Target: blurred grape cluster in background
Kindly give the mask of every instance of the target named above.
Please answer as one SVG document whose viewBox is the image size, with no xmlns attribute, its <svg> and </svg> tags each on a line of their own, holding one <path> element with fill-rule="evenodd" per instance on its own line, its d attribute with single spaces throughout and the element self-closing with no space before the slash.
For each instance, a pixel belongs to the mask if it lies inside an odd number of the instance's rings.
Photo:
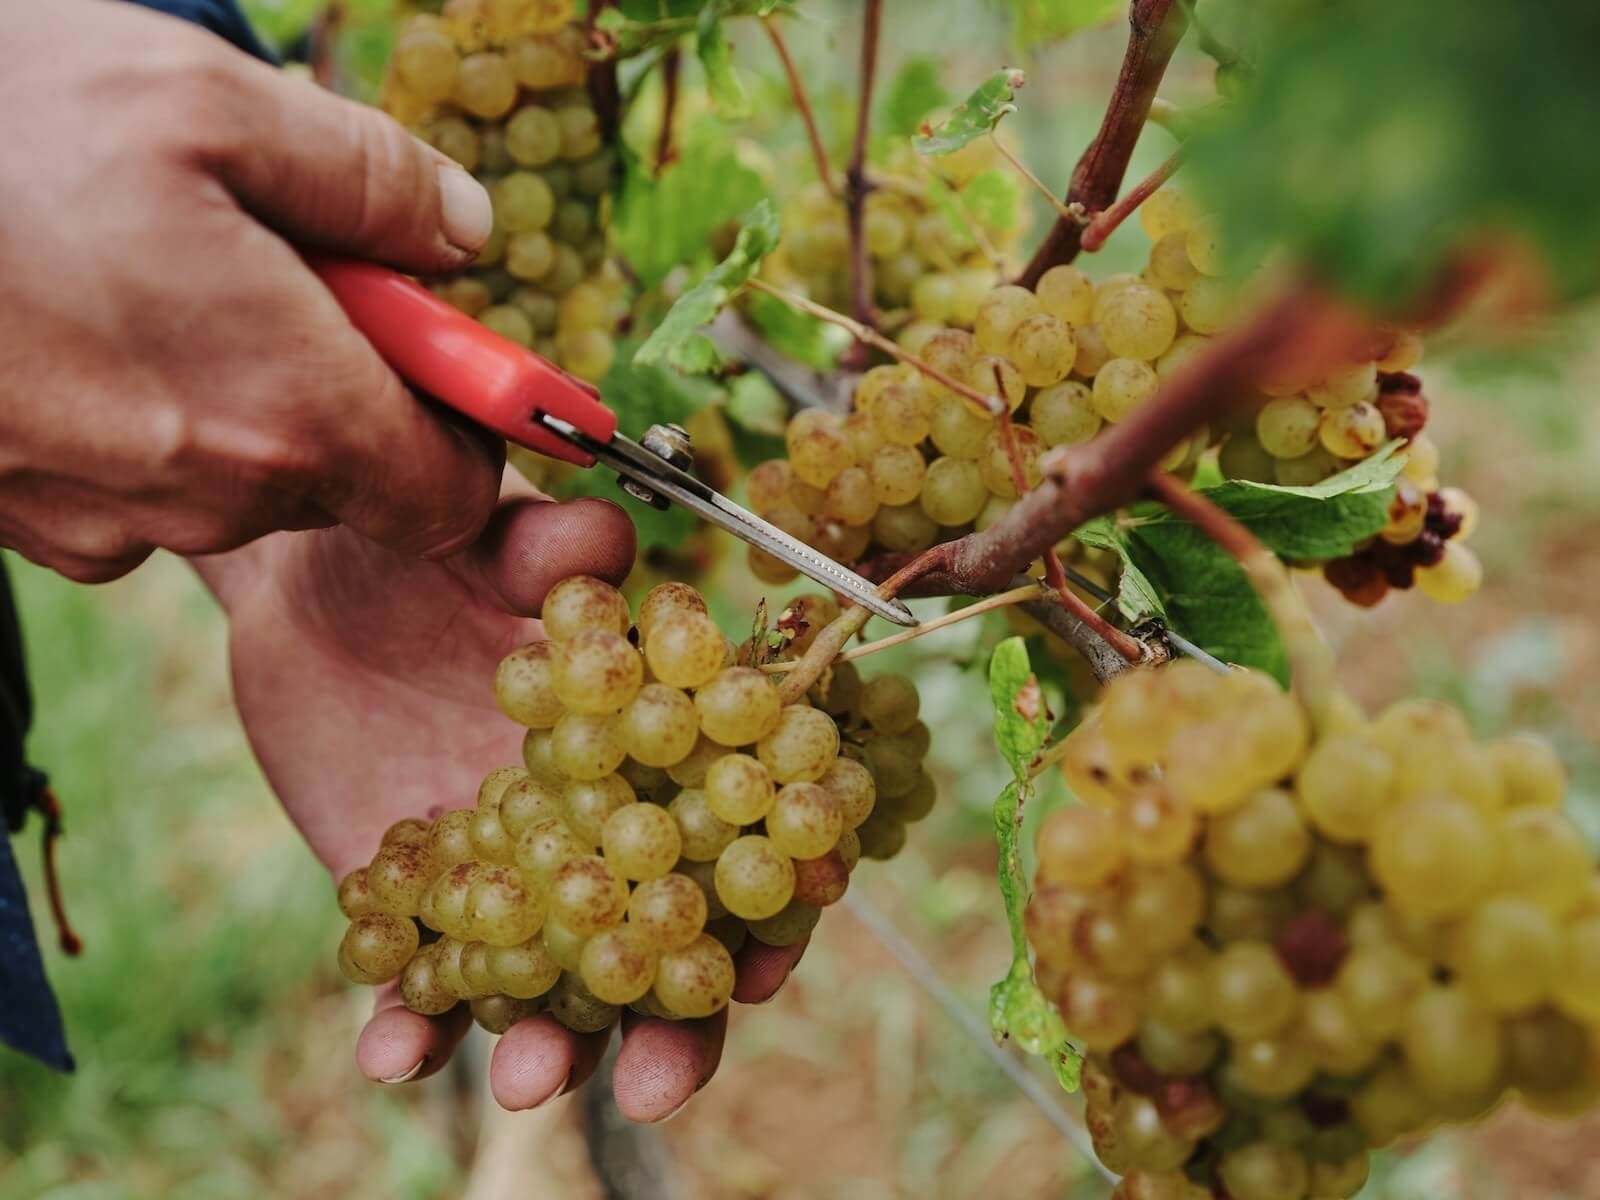
<svg viewBox="0 0 1600 1200">
<path fill-rule="evenodd" d="M 67 807 L 61 866 L 68 905 L 88 947 L 77 961 L 46 950 L 80 1069 L 67 1078 L 0 1051 L 0 1200 L 191 1200 L 251 1196 L 377 1198 L 600 1196 L 573 1103 L 508 1117 L 482 1097 L 482 1052 L 416 1088 L 379 1088 L 359 1078 L 351 1053 L 369 998 L 337 977 L 333 953 L 341 921 L 328 881 L 267 793 L 228 702 L 223 622 L 185 567 L 162 557 L 116 585 L 80 588 L 10 556 L 40 709 L 31 751 Z M 654 1193 L 715 1198 L 1105 1196 L 1106 1179 L 856 918 L 846 912 L 821 924 L 800 970 L 772 1004 L 735 1010 L 721 1073 L 660 1136 L 671 1168 Z M 1530 727 L 1553 739 L 1572 769 L 1571 813 L 1600 841 L 1600 629 L 1592 596 L 1600 589 L 1600 419 L 1583 397 L 1600 382 L 1600 358 L 1591 352 L 1532 364 L 1459 355 L 1429 363 L 1435 432 L 1451 477 L 1480 499 L 1486 584 L 1474 604 L 1443 610 L 1416 593 L 1397 593 L 1370 612 L 1342 604 L 1319 580 L 1306 582 L 1350 690 L 1370 707 L 1407 692 L 1444 697 L 1470 713 L 1480 734 Z M 992 752 L 988 713 L 971 701 L 1000 628 L 973 621 L 883 655 L 882 669 L 916 674 L 942 799 L 901 856 L 854 884 L 923 953 L 972 1014 L 1007 963 L 989 807 L 1007 772 Z M 1363 1197 L 1379 1200 L 1540 1200 L 1600 1196 L 1599 1116 L 1555 1125 L 1509 1105 L 1477 1127 L 1385 1153 Z M 1098 122 L 1124 39 L 1117 23 L 1034 55 L 1016 131 L 1031 167 L 1058 189 Z M 950 0 L 889 0 L 883 80 L 926 58 L 927 100 L 944 104 L 1016 53 L 1011 22 L 1035 6 Z M 819 23 L 791 40 L 829 145 L 843 151 L 853 119 L 855 4 L 806 4 Z M 810 160 L 779 69 L 759 31 L 740 27 L 734 40 L 756 113 L 740 132 L 781 172 L 806 173 Z M 371 94 L 386 54 L 392 0 L 344 0 L 339 65 L 353 92 Z M 264 35 L 289 45 L 325 10 L 320 0 L 257 0 L 247 6 Z M 726 630 L 748 621 L 758 585 L 726 565 L 704 585 Z M 1186 49 L 1169 74 L 1164 95 L 1210 95 L 1212 65 Z M 1096 265 L 1136 271 L 1143 248 L 1134 228 L 1116 233 Z M 1153 168 L 1172 143 L 1152 129 L 1129 177 Z M 42 918 L 32 833 L 16 844 Z M 1046 794 L 1029 821 L 1062 798 Z M 1037 201 L 1035 230 L 1053 216 Z"/>
</svg>

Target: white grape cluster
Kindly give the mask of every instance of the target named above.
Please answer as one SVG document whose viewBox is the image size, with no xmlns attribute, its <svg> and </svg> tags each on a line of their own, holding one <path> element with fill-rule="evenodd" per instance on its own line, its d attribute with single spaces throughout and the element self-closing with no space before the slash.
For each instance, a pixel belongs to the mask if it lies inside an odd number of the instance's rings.
<svg viewBox="0 0 1600 1200">
<path fill-rule="evenodd" d="M 1163 382 L 1235 320 L 1238 286 L 1223 278 L 1216 227 L 1171 188 L 1156 192 L 1139 211 L 1152 246 L 1144 271 L 1095 280 L 1071 264 L 1046 271 L 1032 290 L 1013 284 L 976 291 L 972 305 L 952 310 L 944 299 L 911 296 L 916 319 L 899 334 L 900 346 L 936 372 L 1007 404 L 1024 485 L 1037 485 L 1041 453 L 1086 442 L 1147 404 Z M 882 552 L 914 553 L 995 522 L 1011 507 L 1019 493 L 1005 432 L 990 411 L 906 363 L 874 367 L 861 378 L 848 416 L 810 409 L 793 417 L 786 432 L 788 458 L 761 464 L 749 477 L 750 504 L 775 524 L 846 563 Z M 1207 455 L 1228 478 L 1292 485 L 1313 485 L 1371 455 L 1393 438 L 1406 438 L 1406 460 L 1384 529 L 1353 556 L 1321 566 L 1327 578 L 1355 603 L 1373 605 L 1391 589 L 1417 586 L 1433 599 L 1455 602 L 1477 590 L 1482 568 L 1464 542 L 1477 523 L 1477 506 L 1463 490 L 1438 485 L 1439 452 L 1423 430 L 1429 410 L 1418 379 L 1408 372 L 1422 353 L 1420 339 L 1409 331 L 1391 330 L 1361 359 L 1315 378 L 1268 379 L 1217 428 L 1200 431 L 1171 452 L 1161 466 L 1189 477 Z M 1112 564 L 1068 538 L 1056 551 L 1102 585 Z M 784 579 L 782 566 L 758 553 L 751 566 L 763 580 Z"/>
<path fill-rule="evenodd" d="M 617 164 L 585 87 L 584 33 L 572 20 L 571 0 L 447 0 L 439 13 L 412 14 L 399 32 L 382 91 L 384 108 L 426 141 L 476 175 L 491 192 L 495 216 L 494 233 L 467 274 L 432 285 L 440 296 L 503 336 L 534 349 L 585 380 L 598 381 L 610 367 L 615 351 L 612 335 L 626 305 L 624 280 L 607 259 L 605 199 L 614 188 Z"/>
<path fill-rule="evenodd" d="M 980 301 L 997 280 L 997 261 L 1022 233 L 1025 210 L 1019 192 L 1009 204 L 965 206 L 963 191 L 975 178 L 1001 164 L 989 139 L 981 139 L 946 157 L 914 164 L 909 151 L 892 158 L 881 173 L 875 173 L 863 208 L 863 237 L 872 279 L 872 303 L 885 315 L 934 313 L 937 322 L 970 325 Z M 852 309 L 850 239 L 845 202 L 820 183 L 811 183 L 785 202 L 781 246 L 763 263 L 763 276 L 840 311 Z M 938 173 L 932 179 L 918 173 L 918 168 Z M 934 198 L 933 189 L 943 192 L 942 203 Z"/>
<path fill-rule="evenodd" d="M 1566 774 L 1548 745 L 1523 735 L 1476 742 L 1458 711 L 1433 701 L 1400 701 L 1369 721 L 1342 697 L 1315 732 L 1299 702 L 1265 677 L 1242 671 L 1220 674 L 1189 661 L 1119 676 L 1065 746 L 1060 768 L 1079 802 L 1050 814 L 1038 833 L 1036 890 L 1026 916 L 1038 977 L 1087 1059 L 1087 1122 L 1101 1161 L 1123 1175 L 1123 1200 L 1341 1200 L 1363 1187 L 1369 1147 L 1482 1114 L 1511 1094 L 1543 1111 L 1569 1112 L 1600 1097 L 1600 883 L 1588 842 L 1561 809 Z"/>
<path fill-rule="evenodd" d="M 523 766 L 493 770 L 480 786 L 476 807 L 394 824 L 369 864 L 341 881 L 338 900 L 350 923 L 339 951 L 339 966 L 352 981 L 375 984 L 398 978 L 401 997 L 413 1011 L 437 1015 L 466 1000 L 480 1024 L 494 1032 L 541 1011 L 582 1033 L 607 1028 L 624 1005 L 667 1019 L 706 1017 L 726 1006 L 735 986 L 734 955 L 748 938 L 782 947 L 808 937 L 825 907 L 839 901 L 860 858 L 889 859 L 905 844 L 905 825 L 929 814 L 936 791 L 922 763 L 930 742 L 911 683 L 893 675 L 864 682 L 849 663 L 835 664 L 807 700 L 785 706 L 770 674 L 745 665 L 708 615 L 702 597 L 685 583 L 664 583 L 646 594 L 635 620 L 622 593 L 598 580 L 578 575 L 552 589 L 541 612 L 549 640 L 518 648 L 499 664 L 494 691 L 501 710 L 526 728 Z M 838 606 L 829 598 L 810 595 L 785 614 L 791 653 L 800 653 Z"/>
</svg>

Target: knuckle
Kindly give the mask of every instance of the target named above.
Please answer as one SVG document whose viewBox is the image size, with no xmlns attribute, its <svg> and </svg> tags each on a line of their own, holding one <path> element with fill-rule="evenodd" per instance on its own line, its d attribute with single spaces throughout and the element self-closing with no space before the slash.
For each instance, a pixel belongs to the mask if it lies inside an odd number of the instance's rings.
<svg viewBox="0 0 1600 1200">
<path fill-rule="evenodd" d="M 193 45 L 171 66 L 155 99 L 170 123 L 165 127 L 178 131 L 191 148 L 210 159 L 228 160 L 237 156 L 246 143 L 243 133 L 245 122 L 241 118 L 239 69 L 232 55 L 206 45 Z"/>
</svg>

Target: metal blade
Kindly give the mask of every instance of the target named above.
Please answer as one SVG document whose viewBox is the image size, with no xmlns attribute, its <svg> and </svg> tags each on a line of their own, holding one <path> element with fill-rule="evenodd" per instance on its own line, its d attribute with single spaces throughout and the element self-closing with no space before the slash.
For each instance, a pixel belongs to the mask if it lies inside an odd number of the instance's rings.
<svg viewBox="0 0 1600 1200">
<path fill-rule="evenodd" d="M 621 474 L 691 510 L 709 522 L 782 561 L 822 585 L 898 625 L 913 627 L 920 622 L 901 601 L 880 597 L 871 582 L 753 514 L 629 438 L 616 433 L 607 444 L 596 440 L 564 420 L 540 413 L 539 420 L 551 430 L 594 456 L 597 460 Z"/>
</svg>

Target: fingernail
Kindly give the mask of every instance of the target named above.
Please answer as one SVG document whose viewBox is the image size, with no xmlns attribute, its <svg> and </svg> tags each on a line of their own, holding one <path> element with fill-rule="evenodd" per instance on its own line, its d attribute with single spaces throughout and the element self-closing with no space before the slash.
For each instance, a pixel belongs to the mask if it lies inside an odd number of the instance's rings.
<svg viewBox="0 0 1600 1200">
<path fill-rule="evenodd" d="M 441 164 L 437 170 L 441 197 L 441 222 L 445 236 L 457 248 L 477 252 L 488 239 L 493 226 L 493 208 L 488 192 L 466 171 L 452 164 Z"/>
<path fill-rule="evenodd" d="M 425 1056 L 404 1073 L 388 1077 L 384 1077 L 379 1081 L 385 1084 L 398 1084 L 407 1082 L 415 1078 L 423 1068 L 427 1061 Z"/>
<path fill-rule="evenodd" d="M 543 1099 L 533 1105 L 532 1109 L 542 1108 L 563 1096 L 571 1084 L 573 1072 L 569 1071 L 562 1084 Z"/>
<path fill-rule="evenodd" d="M 687 1099 L 656 1122 L 658 1124 L 666 1123 L 672 1120 L 683 1111 L 690 1101 Z"/>
</svg>

